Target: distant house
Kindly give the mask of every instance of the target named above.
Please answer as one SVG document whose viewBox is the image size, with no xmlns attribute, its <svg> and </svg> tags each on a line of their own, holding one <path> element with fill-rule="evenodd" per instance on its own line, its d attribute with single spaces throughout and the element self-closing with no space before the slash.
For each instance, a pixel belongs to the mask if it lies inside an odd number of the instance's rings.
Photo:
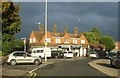
<svg viewBox="0 0 120 78">
<path fill-rule="evenodd" d="M 90 43 L 90 48 L 94 51 L 100 51 L 105 50 L 106 47 L 104 46 L 106 45 L 92 43 L 91 45 Z"/>
<path fill-rule="evenodd" d="M 68 29 L 66 28 L 64 28 L 64 32 L 60 33 L 57 32 L 57 28 L 55 23 L 54 25 L 53 30 L 53 32 L 49 32 L 49 31 L 46 33 L 44 33 L 44 27 L 40 27 L 40 31 L 32 31 L 29 37 L 29 45 L 31 48 L 36 47 L 41 47 L 45 46 L 45 35 L 47 35 L 47 44 L 49 45 L 46 45 L 52 48 L 60 48 L 64 50 L 65 51 L 69 49 L 71 46 L 71 50 L 75 50 L 73 51 L 78 53 L 79 55 L 80 53 L 80 49 L 82 46 L 82 51 L 87 48 L 89 44 L 87 40 L 83 34 L 81 33 L 82 34 L 78 34 L 78 29 L 76 26 L 73 31 L 75 32 L 73 33 L 68 33 Z M 77 48 L 78 50 L 76 50 Z M 78 48 L 79 46 L 79 49 Z"/>
</svg>

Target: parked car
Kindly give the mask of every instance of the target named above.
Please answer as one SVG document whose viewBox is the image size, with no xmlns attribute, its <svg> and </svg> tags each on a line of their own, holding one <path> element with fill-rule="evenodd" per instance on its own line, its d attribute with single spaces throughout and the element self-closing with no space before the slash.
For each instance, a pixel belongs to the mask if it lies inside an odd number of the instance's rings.
<svg viewBox="0 0 120 78">
<path fill-rule="evenodd" d="M 62 51 L 51 51 L 51 57 L 54 58 L 62 58 L 63 56 L 63 55 Z"/>
<path fill-rule="evenodd" d="M 99 58 L 99 55 L 95 52 L 91 52 L 89 55 L 90 58 Z"/>
<path fill-rule="evenodd" d="M 110 59 L 117 54 L 114 52 L 108 52 L 106 56 L 106 58 Z"/>
<path fill-rule="evenodd" d="M 107 55 L 105 51 L 98 51 L 96 52 L 98 55 L 100 60 L 101 59 L 106 59 L 106 55 Z"/>
<path fill-rule="evenodd" d="M 111 57 L 110 62 L 110 64 L 113 68 L 113 66 L 117 68 L 120 68 L 120 51 L 118 51 L 115 56 Z"/>
<path fill-rule="evenodd" d="M 7 56 L 7 63 L 13 65 L 13 66 L 17 64 L 18 63 L 34 63 L 36 65 L 41 64 L 39 63 L 43 63 L 42 62 L 41 58 L 32 56 L 28 53 L 23 51 L 16 51 L 12 53 Z"/>
<path fill-rule="evenodd" d="M 73 52 L 71 51 L 67 51 L 69 52 L 64 52 L 64 57 L 67 58 L 72 58 L 73 56 Z"/>
</svg>

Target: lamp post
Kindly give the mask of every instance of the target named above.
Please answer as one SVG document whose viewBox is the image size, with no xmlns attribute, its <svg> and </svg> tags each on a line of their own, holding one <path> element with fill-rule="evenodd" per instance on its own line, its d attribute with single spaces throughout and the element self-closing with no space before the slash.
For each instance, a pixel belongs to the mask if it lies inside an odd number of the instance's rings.
<svg viewBox="0 0 120 78">
<path fill-rule="evenodd" d="M 26 52 L 26 38 L 22 38 L 24 45 L 24 52 Z"/>
<path fill-rule="evenodd" d="M 45 61 L 47 61 L 47 0 L 46 0 L 45 5 Z"/>
</svg>

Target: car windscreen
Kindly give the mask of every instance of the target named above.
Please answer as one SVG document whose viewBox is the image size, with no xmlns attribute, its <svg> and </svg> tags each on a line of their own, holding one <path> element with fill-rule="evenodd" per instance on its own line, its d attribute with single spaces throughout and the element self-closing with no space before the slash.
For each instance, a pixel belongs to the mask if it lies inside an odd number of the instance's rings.
<svg viewBox="0 0 120 78">
<path fill-rule="evenodd" d="M 67 52 L 70 53 L 74 53 L 72 52 Z"/>
<path fill-rule="evenodd" d="M 120 57 L 120 53 L 119 51 L 116 55 L 119 59 Z"/>
<path fill-rule="evenodd" d="M 63 52 L 66 53 L 68 52 Z"/>
</svg>

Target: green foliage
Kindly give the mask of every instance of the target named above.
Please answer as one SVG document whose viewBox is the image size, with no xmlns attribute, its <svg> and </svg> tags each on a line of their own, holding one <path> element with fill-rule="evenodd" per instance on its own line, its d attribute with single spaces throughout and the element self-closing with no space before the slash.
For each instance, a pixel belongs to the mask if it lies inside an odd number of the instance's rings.
<svg viewBox="0 0 120 78">
<path fill-rule="evenodd" d="M 89 43 L 99 43 L 99 41 L 102 35 L 101 34 L 100 30 L 97 28 L 93 28 L 91 31 L 82 33 L 86 36 L 86 37 Z"/>
<path fill-rule="evenodd" d="M 19 7 L 12 2 L 3 2 L 2 5 L 2 28 L 3 34 L 2 32 L 3 36 L 5 33 L 13 34 L 12 35 L 20 31 L 20 27 L 21 23 L 19 13 L 18 15 L 19 9 Z"/>
<path fill-rule="evenodd" d="M 19 14 L 19 6 L 10 1 L 11 2 L 2 2 L 2 51 L 6 54 L 7 54 L 13 50 L 15 48 L 21 48 L 23 46 L 23 42 L 21 40 L 15 39 L 14 35 L 19 32 L 20 32 L 21 20 Z"/>
<path fill-rule="evenodd" d="M 91 33 L 92 31 L 95 37 L 96 37 L 96 41 L 99 41 L 102 35 L 99 29 L 94 27 L 91 31 Z"/>
<path fill-rule="evenodd" d="M 17 48 L 18 49 L 22 47 L 24 46 L 22 45 L 24 45 L 22 40 L 18 39 L 13 39 L 15 40 L 8 41 L 4 41 L 3 44 L 5 44 L 1 47 L 3 47 L 3 53 L 4 51 L 6 55 L 7 54 L 11 52 L 12 51 Z"/>
<path fill-rule="evenodd" d="M 19 39 L 14 39 L 16 40 L 12 41 L 13 45 L 13 48 L 21 48 L 21 46 L 25 46 L 24 45 L 23 41 Z"/>
<path fill-rule="evenodd" d="M 88 41 L 88 42 L 93 43 L 97 42 L 96 41 L 96 38 L 93 32 L 84 32 L 84 34 L 86 37 Z"/>
<path fill-rule="evenodd" d="M 102 36 L 100 40 L 100 43 L 106 46 L 106 50 L 109 51 L 113 49 L 115 47 L 115 43 L 112 37 L 108 36 Z"/>
</svg>

